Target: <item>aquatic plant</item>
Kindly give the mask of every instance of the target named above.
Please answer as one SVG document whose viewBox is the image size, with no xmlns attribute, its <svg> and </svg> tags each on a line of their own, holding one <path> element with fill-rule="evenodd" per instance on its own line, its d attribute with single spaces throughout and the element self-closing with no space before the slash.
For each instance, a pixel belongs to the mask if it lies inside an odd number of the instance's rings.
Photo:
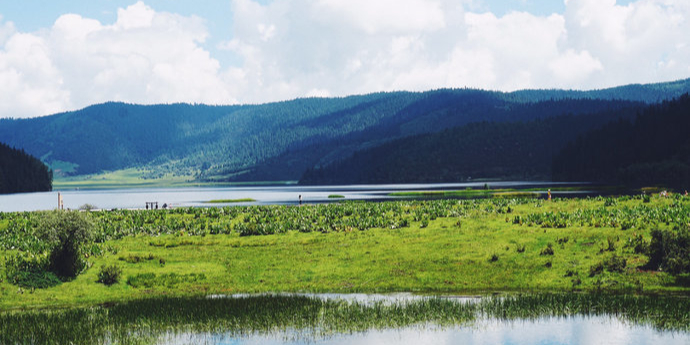
<svg viewBox="0 0 690 345">
<path fill-rule="evenodd" d="M 441 297 L 423 297 L 400 301 L 386 301 L 360 302 L 337 299 L 325 299 L 314 296 L 261 295 L 176 298 L 163 297 L 132 301 L 89 308 L 5 312 L 0 314 L 0 344 L 135 344 L 156 344 L 169 333 L 208 333 L 235 336 L 289 332 L 308 341 L 336 334 L 344 334 L 375 329 L 398 329 L 417 325 L 424 327 L 465 327 L 480 319 L 513 320 L 530 320 L 547 317 L 594 316 L 611 316 L 634 324 L 650 326 L 660 331 L 690 332 L 690 301 L 683 297 L 580 294 L 541 294 L 537 295 L 517 295 L 485 297 L 468 301 Z"/>
</svg>

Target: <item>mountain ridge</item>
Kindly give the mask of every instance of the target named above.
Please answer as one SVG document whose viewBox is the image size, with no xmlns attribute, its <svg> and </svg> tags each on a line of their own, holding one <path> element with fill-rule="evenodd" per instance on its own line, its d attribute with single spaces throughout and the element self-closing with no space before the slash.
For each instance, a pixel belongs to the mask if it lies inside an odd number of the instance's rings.
<svg viewBox="0 0 690 345">
<path fill-rule="evenodd" d="M 662 96 L 669 100 L 682 91 L 690 92 L 690 78 L 673 82 L 642 85 L 635 84 L 595 91 L 523 90 L 509 93 L 471 89 L 441 89 L 422 92 L 386 92 L 331 98 L 303 98 L 257 105 L 212 105 L 194 104 L 141 105 L 113 102 L 89 106 L 83 109 L 30 119 L 0 119 L 0 138 L 16 147 L 20 147 L 48 163 L 63 175 L 82 175 L 131 168 L 146 168 L 151 179 L 167 174 L 190 175 L 202 181 L 235 181 L 299 179 L 306 170 L 347 158 L 357 151 L 409 136 L 441 131 L 475 122 L 504 122 L 527 121 L 555 116 L 591 114 L 614 109 L 632 108 L 655 102 Z"/>
</svg>

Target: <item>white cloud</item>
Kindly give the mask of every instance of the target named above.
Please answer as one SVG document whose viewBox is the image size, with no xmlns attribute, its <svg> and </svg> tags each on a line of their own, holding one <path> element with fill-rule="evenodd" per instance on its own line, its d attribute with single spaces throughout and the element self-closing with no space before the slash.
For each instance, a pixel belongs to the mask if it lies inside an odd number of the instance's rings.
<svg viewBox="0 0 690 345">
<path fill-rule="evenodd" d="M 110 26 L 75 14 L 66 14 L 58 18 L 51 28 L 34 34 L 13 33 L 7 42 L 0 47 L 0 93 L 1 101 L 0 116 L 21 117 L 43 115 L 112 100 L 146 104 L 174 102 L 235 103 L 221 77 L 220 63 L 201 47 L 208 34 L 201 18 L 156 12 L 141 1 L 118 11 L 118 20 Z"/>
<path fill-rule="evenodd" d="M 256 103 L 308 96 L 335 96 L 393 90 L 424 90 L 443 87 L 472 87 L 503 90 L 526 88 L 596 88 L 632 83 L 657 82 L 690 77 L 690 2 L 683 0 L 639 0 L 624 6 L 617 5 L 615 0 L 565 0 L 565 13 L 540 16 L 522 12 L 510 12 L 502 16 L 475 10 L 486 7 L 478 0 L 275 0 L 263 5 L 254 0 L 231 0 L 233 27 L 224 42 L 209 50 L 204 47 L 209 37 L 206 20 L 198 17 L 159 12 L 140 1 L 117 11 L 117 20 L 109 25 L 71 13 L 63 15 L 49 28 L 33 33 L 19 33 L 11 22 L 0 22 L 0 116 L 37 116 L 111 100 L 139 103 L 190 102 L 217 103 Z M 233 56 L 231 64 L 223 65 L 213 56 L 218 53 Z"/>
</svg>

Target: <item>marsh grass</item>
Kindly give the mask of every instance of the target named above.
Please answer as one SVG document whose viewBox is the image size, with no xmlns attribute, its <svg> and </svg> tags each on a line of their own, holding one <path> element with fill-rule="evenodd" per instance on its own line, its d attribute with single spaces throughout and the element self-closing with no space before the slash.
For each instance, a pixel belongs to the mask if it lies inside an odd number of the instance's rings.
<svg viewBox="0 0 690 345">
<path fill-rule="evenodd" d="M 243 198 L 239 199 L 219 199 L 211 200 L 204 203 L 215 204 L 220 204 L 239 203 L 243 203 L 254 202 L 257 200 L 250 198 Z"/>
<path fill-rule="evenodd" d="M 641 197 L 618 198 L 615 206 L 604 207 L 605 198 L 537 200 L 531 199 L 436 200 L 411 200 L 375 203 L 346 201 L 327 205 L 191 208 L 151 211 L 99 211 L 90 213 L 96 220 L 95 241 L 85 249 L 91 267 L 73 280 L 54 286 L 18 293 L 18 287 L 12 279 L 10 261 L 20 253 L 47 255 L 47 248 L 35 234 L 40 212 L 0 213 L 0 274 L 4 279 L 0 284 L 0 310 L 26 308 L 95 305 L 111 301 L 125 301 L 148 296 L 186 296 L 204 293 L 312 292 L 375 293 L 408 291 L 422 293 L 483 294 L 498 291 L 568 292 L 572 290 L 611 293 L 689 293 L 688 280 L 663 270 L 645 268 L 650 259 L 643 248 L 651 244 L 653 229 L 673 231 L 690 223 L 690 198 L 662 198 L 654 196 L 651 203 L 644 203 Z M 109 287 L 97 283 L 99 267 L 116 263 L 122 267 L 122 280 Z M 626 260 L 624 270 L 607 270 L 602 262 L 614 254 Z M 146 284 L 137 289 L 126 283 L 127 278 L 147 274 Z M 189 277 L 193 274 L 204 274 L 206 279 L 167 279 L 174 284 L 167 284 L 161 277 Z M 602 270 L 593 276 L 589 275 L 590 267 L 602 263 Z M 552 243 L 553 255 L 538 255 Z M 634 225 L 623 230 L 623 221 Z M 497 254 L 498 261 L 487 260 Z"/>
<path fill-rule="evenodd" d="M 0 344 L 151 344 L 171 333 L 206 333 L 238 336 L 291 332 L 312 340 L 336 334 L 346 334 L 377 329 L 398 329 L 412 326 L 433 327 L 461 327 L 470 325 L 479 319 L 512 320 L 533 320 L 546 317 L 595 316 L 611 316 L 636 325 L 648 326 L 660 331 L 688 332 L 690 328 L 690 301 L 682 297 L 574 294 L 544 294 L 540 295 L 517 295 L 485 297 L 468 301 L 451 298 L 432 297 L 393 302 L 377 301 L 369 303 L 336 299 L 324 299 L 313 296 L 275 295 L 251 295 L 236 297 L 186 297 L 180 298 L 160 297 L 89 308 L 0 313 Z"/>
</svg>

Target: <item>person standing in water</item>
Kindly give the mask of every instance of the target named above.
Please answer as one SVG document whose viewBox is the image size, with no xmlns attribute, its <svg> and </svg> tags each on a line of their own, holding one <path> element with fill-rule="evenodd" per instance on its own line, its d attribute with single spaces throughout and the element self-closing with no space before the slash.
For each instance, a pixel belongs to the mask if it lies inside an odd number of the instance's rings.
<svg viewBox="0 0 690 345">
<path fill-rule="evenodd" d="M 299 204 L 301 207 L 302 203 L 302 197 L 300 193 L 299 198 Z"/>
</svg>

